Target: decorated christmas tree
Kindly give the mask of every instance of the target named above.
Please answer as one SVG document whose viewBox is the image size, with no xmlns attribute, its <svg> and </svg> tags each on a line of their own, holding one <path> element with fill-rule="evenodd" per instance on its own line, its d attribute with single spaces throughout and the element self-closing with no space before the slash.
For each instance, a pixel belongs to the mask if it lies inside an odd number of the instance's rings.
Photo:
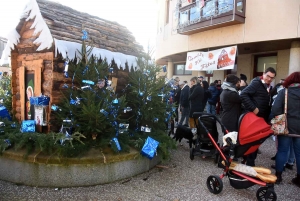
<svg viewBox="0 0 300 201">
<path fill-rule="evenodd" d="M 173 86 L 170 82 L 166 81 L 164 76 L 159 76 L 161 69 L 152 62 L 149 55 L 137 59 L 137 66 L 126 66 L 127 70 L 130 71 L 128 77 L 121 77 L 129 83 L 122 90 L 117 93 L 112 82 L 113 71 L 117 68 L 114 60 L 108 61 L 104 58 L 98 58 L 92 55 L 92 44 L 87 44 L 87 33 L 83 29 L 82 46 L 81 50 L 77 50 L 76 59 L 69 61 L 67 58 L 65 62 L 64 75 L 66 81 L 61 90 L 63 95 L 60 104 L 51 106 L 52 113 L 56 117 L 49 122 L 53 125 L 59 125 L 59 129 L 48 134 L 32 133 L 25 135 L 20 132 L 20 124 L 11 122 L 6 124 L 7 130 L 3 136 L 0 136 L 0 147 L 3 151 L 10 146 L 14 146 L 20 148 L 26 146 L 29 154 L 33 150 L 53 155 L 54 154 L 65 157 L 73 157 L 86 152 L 91 148 L 95 148 L 105 150 L 109 147 L 116 152 L 129 152 L 134 147 L 143 153 L 143 148 L 147 145 L 152 148 L 150 144 L 151 140 L 155 141 L 156 148 L 151 151 L 155 153 L 158 152 L 163 159 L 168 157 L 170 148 L 174 148 L 174 142 L 167 134 L 168 124 L 170 121 L 175 109 L 172 102 L 172 92 Z"/>
</svg>

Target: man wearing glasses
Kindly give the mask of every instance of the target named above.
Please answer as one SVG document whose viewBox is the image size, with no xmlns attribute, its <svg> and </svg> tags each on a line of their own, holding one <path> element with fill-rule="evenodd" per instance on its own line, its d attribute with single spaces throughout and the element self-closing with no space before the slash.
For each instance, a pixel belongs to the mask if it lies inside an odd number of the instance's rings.
<svg viewBox="0 0 300 201">
<path fill-rule="evenodd" d="M 255 113 L 258 116 L 264 118 L 267 123 L 268 119 L 271 109 L 271 97 L 269 92 L 271 91 L 271 83 L 275 77 L 276 76 L 276 72 L 274 68 L 270 67 L 265 70 L 265 71 L 262 76 L 254 78 L 248 86 L 242 91 L 240 96 L 245 110 L 248 111 Z M 255 166 L 255 161 L 257 153 L 256 151 L 255 153 L 251 154 L 247 157 L 247 162 L 246 164 L 250 166 Z"/>
</svg>

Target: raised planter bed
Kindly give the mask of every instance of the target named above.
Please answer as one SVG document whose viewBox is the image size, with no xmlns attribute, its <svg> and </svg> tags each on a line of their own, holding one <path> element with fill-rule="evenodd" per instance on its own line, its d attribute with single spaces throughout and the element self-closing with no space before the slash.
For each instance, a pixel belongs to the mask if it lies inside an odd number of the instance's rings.
<svg viewBox="0 0 300 201">
<path fill-rule="evenodd" d="M 6 150 L 0 158 L 0 179 L 11 182 L 21 184 L 32 186 L 47 187 L 65 187 L 88 186 L 108 183 L 130 177 L 147 171 L 153 167 L 159 162 L 159 158 L 156 157 L 151 160 L 141 156 L 139 152 L 135 150 L 131 150 L 130 153 L 120 154 L 104 154 L 98 150 L 92 150 L 85 156 L 78 158 L 62 158 L 47 156 L 38 153 L 34 153 L 25 158 L 24 155 L 24 151 L 20 151 Z"/>
</svg>

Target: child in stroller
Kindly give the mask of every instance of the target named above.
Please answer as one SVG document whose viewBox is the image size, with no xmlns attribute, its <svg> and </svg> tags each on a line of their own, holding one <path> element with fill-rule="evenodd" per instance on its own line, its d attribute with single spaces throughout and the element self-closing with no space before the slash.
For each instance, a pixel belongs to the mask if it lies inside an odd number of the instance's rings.
<svg viewBox="0 0 300 201">
<path fill-rule="evenodd" d="M 222 178 L 228 176 L 231 186 L 237 189 L 241 189 L 248 188 L 256 184 L 262 186 L 257 191 L 256 196 L 258 200 L 276 200 L 277 196 L 274 190 L 274 184 L 276 181 L 277 177 L 271 174 L 271 170 L 261 167 L 252 167 L 241 164 L 238 164 L 232 161 L 234 157 L 241 157 L 247 155 L 256 151 L 259 147 L 267 138 L 273 134 L 271 127 L 261 117 L 257 117 L 253 112 L 242 114 L 239 120 L 239 130 L 236 134 L 236 139 L 231 139 L 234 135 L 229 134 L 225 127 L 215 115 L 204 113 L 199 114 L 198 122 L 205 130 L 207 135 L 219 153 L 220 159 L 223 160 L 221 165 L 224 170 L 221 176 L 212 175 L 207 178 L 207 186 L 210 192 L 217 194 L 221 192 L 223 188 Z M 210 133 L 209 129 L 206 128 L 201 118 L 202 115 L 209 116 L 219 122 L 225 133 L 223 140 L 227 143 L 220 148 L 215 138 Z"/>
</svg>

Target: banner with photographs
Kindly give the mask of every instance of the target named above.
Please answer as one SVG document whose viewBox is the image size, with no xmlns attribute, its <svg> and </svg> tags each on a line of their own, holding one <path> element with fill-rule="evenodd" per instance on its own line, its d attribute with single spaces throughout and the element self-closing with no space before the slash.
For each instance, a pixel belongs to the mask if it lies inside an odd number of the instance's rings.
<svg viewBox="0 0 300 201">
<path fill-rule="evenodd" d="M 234 69 L 235 60 L 236 58 L 237 46 L 231 46 L 229 47 L 223 48 L 207 52 L 198 51 L 192 52 L 188 52 L 187 55 L 185 70 L 195 70 L 199 71 L 216 70 L 223 70 Z"/>
</svg>

